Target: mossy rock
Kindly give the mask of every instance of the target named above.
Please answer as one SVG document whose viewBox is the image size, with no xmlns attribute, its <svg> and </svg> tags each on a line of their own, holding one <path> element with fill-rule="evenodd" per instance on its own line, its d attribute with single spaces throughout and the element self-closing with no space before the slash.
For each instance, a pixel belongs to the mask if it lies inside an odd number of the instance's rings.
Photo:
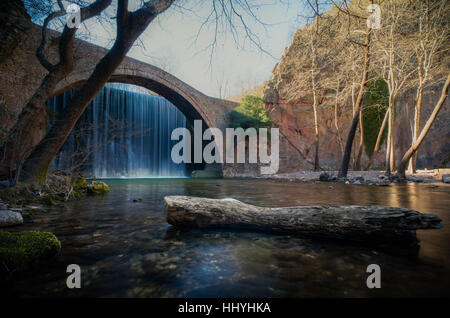
<svg viewBox="0 0 450 318">
<path fill-rule="evenodd" d="M 0 231 L 0 260 L 6 267 L 9 272 L 24 270 L 39 262 L 53 257 L 59 253 L 61 249 L 61 244 L 55 235 L 49 232 L 32 231 L 16 232 L 12 232 Z"/>
<path fill-rule="evenodd" d="M 98 181 L 93 181 L 88 185 L 87 189 L 88 193 L 93 194 L 104 194 L 109 192 L 110 190 L 109 186 L 106 183 Z"/>
</svg>

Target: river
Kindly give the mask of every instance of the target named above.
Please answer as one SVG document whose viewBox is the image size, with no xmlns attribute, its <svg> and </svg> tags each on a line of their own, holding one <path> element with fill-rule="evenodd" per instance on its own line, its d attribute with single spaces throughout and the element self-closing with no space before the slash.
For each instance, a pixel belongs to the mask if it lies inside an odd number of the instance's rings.
<svg viewBox="0 0 450 318">
<path fill-rule="evenodd" d="M 111 192 L 104 196 L 90 196 L 39 212 L 16 230 L 40 230 L 53 232 L 62 242 L 62 253 L 51 262 L 1 287 L 9 296 L 108 297 L 381 297 L 450 296 L 450 186 L 443 184 L 434 189 L 428 184 L 394 184 L 389 187 L 350 185 L 339 183 L 316 183 L 236 179 L 204 180 L 186 179 L 107 179 Z M 444 227 L 438 230 L 418 230 L 418 236 L 421 241 L 420 249 L 408 247 L 377 247 L 332 240 L 310 239 L 290 236 L 225 230 L 178 230 L 165 222 L 163 197 L 167 195 L 188 195 L 215 198 L 231 197 L 252 204 L 274 207 L 300 205 L 340 205 L 353 204 L 364 205 L 377 204 L 415 209 L 421 212 L 438 214 L 442 218 Z M 368 289 L 366 285 L 366 269 L 369 264 L 378 264 L 381 268 L 381 289 Z M 81 268 L 81 289 L 66 288 L 66 269 L 69 264 L 78 264 Z"/>
</svg>

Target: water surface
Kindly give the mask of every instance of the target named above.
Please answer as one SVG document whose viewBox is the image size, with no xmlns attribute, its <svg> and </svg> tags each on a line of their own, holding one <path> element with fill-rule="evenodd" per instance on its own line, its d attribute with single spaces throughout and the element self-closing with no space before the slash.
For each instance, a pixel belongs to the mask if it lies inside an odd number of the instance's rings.
<svg viewBox="0 0 450 318">
<path fill-rule="evenodd" d="M 440 184 L 438 188 L 432 188 L 427 184 L 395 184 L 389 187 L 347 185 L 339 183 L 310 183 L 255 180 L 138 179 L 134 180 L 107 180 L 112 192 L 105 196 L 88 197 L 38 213 L 27 223 L 16 230 L 34 229 L 54 232 L 62 243 L 62 254 L 53 261 L 1 288 L 11 296 L 30 296 L 147 297 L 371 297 L 450 296 L 450 229 L 449 224 L 450 186 Z M 390 249 L 352 244 L 330 240 L 308 239 L 284 235 L 273 235 L 240 231 L 208 230 L 179 230 L 165 223 L 162 198 L 167 195 L 187 195 L 220 198 L 230 197 L 252 204 L 273 207 L 300 205 L 336 205 L 355 204 L 364 205 L 377 204 L 415 209 L 421 212 L 438 214 L 442 218 L 444 227 L 439 230 L 417 231 L 422 244 L 419 250 L 406 247 Z M 66 287 L 66 267 L 70 264 L 80 264 L 82 271 L 82 289 L 71 290 Z M 367 264 L 380 264 L 382 272 L 382 289 L 371 290 L 366 287 Z"/>
</svg>

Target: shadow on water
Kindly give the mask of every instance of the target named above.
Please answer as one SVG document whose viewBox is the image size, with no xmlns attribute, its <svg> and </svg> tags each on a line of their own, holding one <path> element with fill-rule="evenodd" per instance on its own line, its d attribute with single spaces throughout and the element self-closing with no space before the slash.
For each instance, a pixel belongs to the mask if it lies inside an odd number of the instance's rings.
<svg viewBox="0 0 450 318">
<path fill-rule="evenodd" d="M 367 297 L 450 296 L 450 268 L 449 225 L 450 187 L 443 185 L 432 189 L 423 184 L 394 185 L 390 187 L 360 186 L 335 183 L 304 183 L 261 180 L 197 180 L 189 179 L 151 180 L 140 179 L 136 180 L 108 180 L 112 192 L 106 197 L 88 197 L 38 214 L 18 230 L 33 229 L 52 231 L 60 238 L 63 246 L 61 255 L 54 261 L 22 277 L 18 277 L 2 289 L 10 295 L 35 296 L 196 297 Z M 266 206 L 374 204 L 403 207 L 439 215 L 445 225 L 441 230 L 418 231 L 421 247 L 378 246 L 329 240 L 231 230 L 214 230 L 178 229 L 166 224 L 162 198 L 167 195 L 188 195 L 215 198 L 231 197 L 252 204 Z M 70 290 L 65 285 L 67 264 L 80 264 L 82 271 L 82 289 Z M 373 290 L 366 288 L 366 269 L 369 264 L 379 264 L 382 272 L 382 289 Z"/>
</svg>

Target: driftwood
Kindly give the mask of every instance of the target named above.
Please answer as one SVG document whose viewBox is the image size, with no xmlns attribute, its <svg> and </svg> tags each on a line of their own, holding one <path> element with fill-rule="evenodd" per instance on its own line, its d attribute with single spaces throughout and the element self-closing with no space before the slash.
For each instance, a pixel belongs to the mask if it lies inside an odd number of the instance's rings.
<svg viewBox="0 0 450 318">
<path fill-rule="evenodd" d="M 227 228 L 292 234 L 297 235 L 333 238 L 357 241 L 384 242 L 417 242 L 416 229 L 437 229 L 442 227 L 441 220 L 437 215 L 420 213 L 409 209 L 383 206 L 303 206 L 272 208 L 260 207 L 244 203 L 234 199 L 212 199 L 183 196 L 168 196 L 164 198 L 166 215 L 168 223 L 178 227 L 211 228 Z"/>
</svg>

